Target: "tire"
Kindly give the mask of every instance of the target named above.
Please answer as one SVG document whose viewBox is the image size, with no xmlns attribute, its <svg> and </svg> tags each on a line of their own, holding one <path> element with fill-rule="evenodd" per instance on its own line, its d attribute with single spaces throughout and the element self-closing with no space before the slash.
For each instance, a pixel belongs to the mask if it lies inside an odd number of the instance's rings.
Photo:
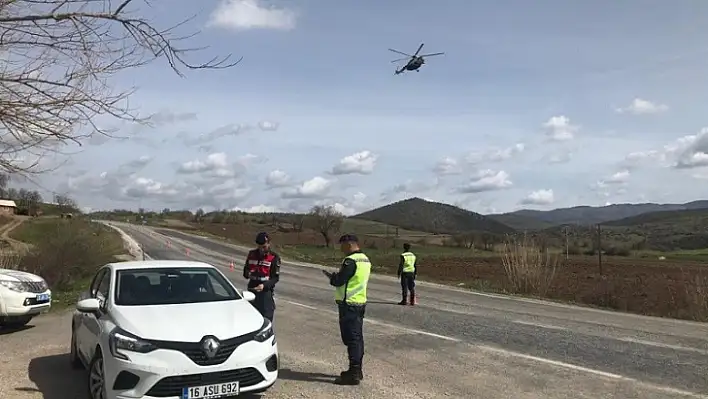
<svg viewBox="0 0 708 399">
<path fill-rule="evenodd" d="M 90 399 L 106 399 L 105 375 L 104 370 L 104 366 L 102 356 L 100 349 L 97 350 L 89 366 L 87 376 L 87 386 L 88 394 Z"/>
<path fill-rule="evenodd" d="M 76 342 L 75 335 L 73 328 L 72 329 L 70 348 L 70 355 L 69 353 L 70 360 L 70 364 L 73 369 L 83 369 L 84 367 L 83 363 L 78 355 L 78 351 L 76 346 Z"/>
<path fill-rule="evenodd" d="M 5 328 L 12 329 L 18 329 L 23 327 L 29 323 L 32 320 L 33 316 L 9 316 L 0 322 L 0 326 Z"/>
</svg>

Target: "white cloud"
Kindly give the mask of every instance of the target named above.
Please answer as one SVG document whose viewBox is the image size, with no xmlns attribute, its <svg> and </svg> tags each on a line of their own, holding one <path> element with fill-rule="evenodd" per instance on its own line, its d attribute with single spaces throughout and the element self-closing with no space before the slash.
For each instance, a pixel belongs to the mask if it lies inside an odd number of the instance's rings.
<svg viewBox="0 0 708 399">
<path fill-rule="evenodd" d="M 268 175 L 265 180 L 266 185 L 270 187 L 284 187 L 290 184 L 290 176 L 283 171 L 277 169 L 272 171 Z"/>
<path fill-rule="evenodd" d="M 449 157 L 445 157 L 445 158 L 437 162 L 433 169 L 433 173 L 440 175 L 453 175 L 461 173 L 461 169 L 457 160 L 453 158 Z"/>
<path fill-rule="evenodd" d="M 278 122 L 268 121 L 262 121 L 258 123 L 259 128 L 263 131 L 274 131 L 278 130 L 280 124 Z"/>
<path fill-rule="evenodd" d="M 668 106 L 661 104 L 654 103 L 650 101 L 639 98 L 635 98 L 630 105 L 624 108 L 617 108 L 615 112 L 622 113 L 627 113 L 636 115 L 655 114 L 664 112 L 668 110 Z"/>
<path fill-rule="evenodd" d="M 708 128 L 703 128 L 695 135 L 685 136 L 677 140 L 675 144 L 666 147 L 667 151 L 677 155 L 675 164 L 673 166 L 680 169 L 687 169 L 708 166 Z"/>
<path fill-rule="evenodd" d="M 562 164 L 570 162 L 573 156 L 573 152 L 566 150 L 566 151 L 550 154 L 543 158 L 550 164 Z"/>
<path fill-rule="evenodd" d="M 503 149 L 496 149 L 491 151 L 488 155 L 487 159 L 491 161 L 496 162 L 507 160 L 518 154 L 522 153 L 525 149 L 525 144 L 521 143 L 518 143 L 513 146 Z"/>
<path fill-rule="evenodd" d="M 457 191 L 461 193 L 479 193 L 481 192 L 498 190 L 511 187 L 514 183 L 508 178 L 510 177 L 508 173 L 504 171 L 482 170 L 466 184 L 458 188 Z"/>
<path fill-rule="evenodd" d="M 697 134 L 684 136 L 679 138 L 657 150 L 636 151 L 629 154 L 624 159 L 623 164 L 630 168 L 647 163 L 656 164 L 663 167 L 672 167 L 678 169 L 690 169 L 704 167 L 708 167 L 708 128 L 703 128 Z"/>
<path fill-rule="evenodd" d="M 522 153 L 525 149 L 525 144 L 521 143 L 518 143 L 510 147 L 500 149 L 498 148 L 494 148 L 484 151 L 478 152 L 474 152 L 466 156 L 465 161 L 472 164 L 477 164 L 483 162 L 500 162 L 508 160 L 517 155 Z"/>
<path fill-rule="evenodd" d="M 305 181 L 300 185 L 292 190 L 288 190 L 282 193 L 282 198 L 298 199 L 299 198 L 320 198 L 326 196 L 332 184 L 332 181 L 319 176 L 317 176 L 309 180 Z"/>
<path fill-rule="evenodd" d="M 211 15 L 211 18 L 207 25 L 222 28 L 238 31 L 253 29 L 293 30 L 296 25 L 297 15 L 293 10 L 266 5 L 264 1 L 256 0 L 222 0 Z"/>
<path fill-rule="evenodd" d="M 244 208 L 239 207 L 235 207 L 230 210 L 234 211 L 239 211 L 249 213 L 273 213 L 282 212 L 279 208 L 269 205 L 262 204 Z"/>
<path fill-rule="evenodd" d="M 178 169 L 178 173 L 187 174 L 201 173 L 216 170 L 214 169 L 224 168 L 228 168 L 227 155 L 221 151 L 220 153 L 209 154 L 205 160 L 195 160 L 182 163 Z"/>
<path fill-rule="evenodd" d="M 525 198 L 521 202 L 522 205 L 549 205 L 555 201 L 553 189 L 541 189 L 531 193 Z"/>
<path fill-rule="evenodd" d="M 562 115 L 560 116 L 552 116 L 543 126 L 546 131 L 547 138 L 553 141 L 565 141 L 572 140 L 579 129 L 579 126 L 573 125 L 568 117 Z"/>
<path fill-rule="evenodd" d="M 367 175 L 372 173 L 375 167 L 378 156 L 367 150 L 365 150 L 345 157 L 340 160 L 338 164 L 334 166 L 330 172 L 333 175 L 360 174 Z"/>
<path fill-rule="evenodd" d="M 629 170 L 623 170 L 615 173 L 605 179 L 601 180 L 596 183 L 596 188 L 604 188 L 610 185 L 623 185 L 627 183 L 630 178 L 631 174 L 630 174 Z"/>
</svg>

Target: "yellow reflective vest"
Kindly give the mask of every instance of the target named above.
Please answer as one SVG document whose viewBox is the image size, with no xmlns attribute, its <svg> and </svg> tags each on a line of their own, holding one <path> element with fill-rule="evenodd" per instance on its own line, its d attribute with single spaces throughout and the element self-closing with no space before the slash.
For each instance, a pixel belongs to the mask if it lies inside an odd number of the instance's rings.
<svg viewBox="0 0 708 399">
<path fill-rule="evenodd" d="M 366 304 L 367 300 L 367 287 L 371 269 L 371 264 L 369 258 L 361 252 L 357 252 L 345 257 L 352 260 L 356 263 L 356 272 L 345 285 L 335 288 L 335 300 L 338 302 L 361 305 Z"/>
<path fill-rule="evenodd" d="M 404 262 L 402 270 L 403 273 L 411 273 L 415 272 L 415 269 L 416 255 L 411 252 L 405 252 L 401 254 L 402 258 L 403 256 Z"/>
</svg>

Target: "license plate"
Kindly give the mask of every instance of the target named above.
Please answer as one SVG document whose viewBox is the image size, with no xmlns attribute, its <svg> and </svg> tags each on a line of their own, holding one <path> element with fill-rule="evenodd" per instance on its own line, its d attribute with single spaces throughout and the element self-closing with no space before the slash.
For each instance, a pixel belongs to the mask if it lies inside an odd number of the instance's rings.
<svg viewBox="0 0 708 399">
<path fill-rule="evenodd" d="M 36 300 L 39 302 L 44 302 L 49 301 L 50 297 L 50 295 L 48 294 L 40 294 L 36 296 Z"/>
<path fill-rule="evenodd" d="M 213 384 L 201 386 L 184 388 L 182 390 L 182 399 L 214 399 L 239 395 L 239 382 L 228 382 L 230 383 Z"/>
</svg>

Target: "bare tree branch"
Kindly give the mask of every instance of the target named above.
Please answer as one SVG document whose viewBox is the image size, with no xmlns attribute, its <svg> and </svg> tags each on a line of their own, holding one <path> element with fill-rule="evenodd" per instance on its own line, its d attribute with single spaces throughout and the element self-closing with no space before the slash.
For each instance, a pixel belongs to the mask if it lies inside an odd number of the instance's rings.
<svg viewBox="0 0 708 399">
<path fill-rule="evenodd" d="M 205 62 L 193 64 L 186 60 L 186 54 L 205 49 L 179 46 L 199 33 L 179 36 L 175 32 L 191 18 L 166 29 L 159 29 L 149 20 L 140 16 L 140 5 L 151 6 L 147 0 L 121 0 L 116 7 L 111 0 L 0 0 L 0 171 L 23 174 L 37 174 L 41 159 L 47 152 L 57 152 L 59 147 L 74 143 L 80 145 L 86 139 L 94 135 L 112 136 L 113 131 L 97 126 L 96 117 L 147 124 L 151 118 L 138 116 L 135 110 L 130 108 L 128 100 L 134 89 L 116 90 L 108 81 L 117 73 L 149 64 L 158 59 L 164 59 L 177 76 L 184 77 L 183 70 L 231 68 L 242 60 L 230 61 L 231 56 L 212 58 Z"/>
</svg>

